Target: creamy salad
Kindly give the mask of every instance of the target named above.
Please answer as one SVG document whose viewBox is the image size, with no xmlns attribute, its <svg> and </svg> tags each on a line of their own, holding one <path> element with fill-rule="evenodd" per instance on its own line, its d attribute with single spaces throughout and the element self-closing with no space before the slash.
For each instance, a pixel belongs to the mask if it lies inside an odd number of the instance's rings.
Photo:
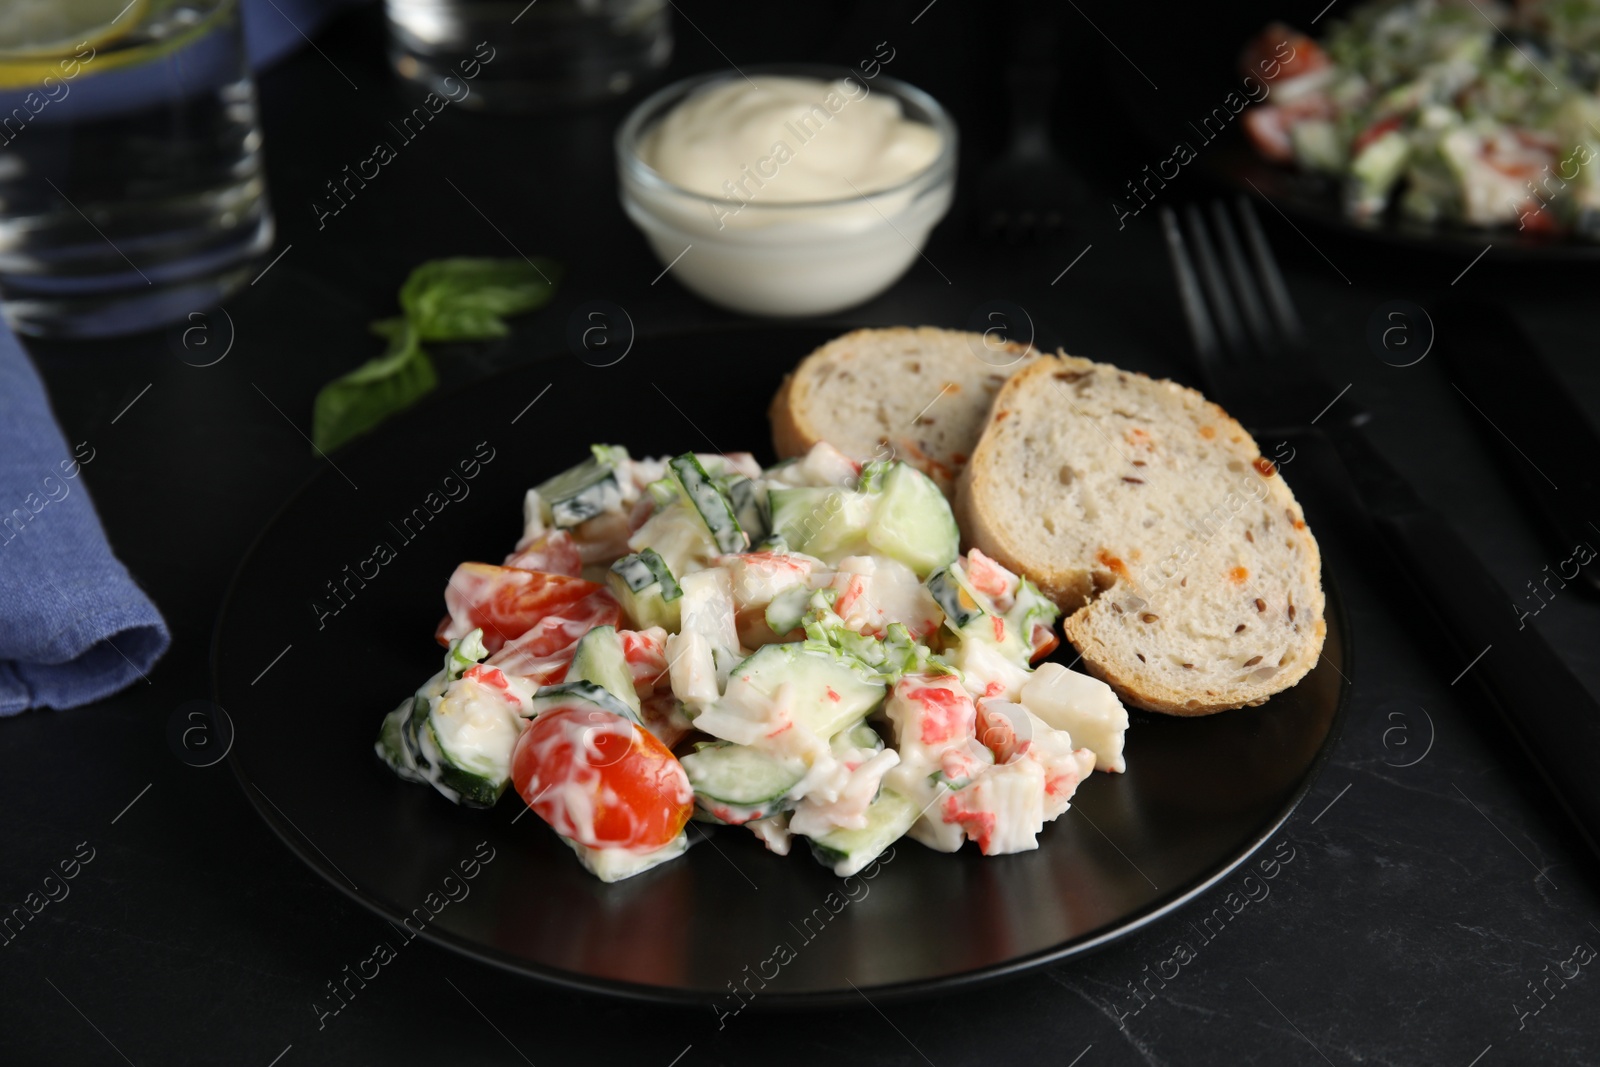
<svg viewBox="0 0 1600 1067">
<path fill-rule="evenodd" d="M 1600 153 L 1600 68 L 1594 60 L 1600 41 L 1600 3 L 1595 0 L 1526 0 L 1513 6 L 1493 0 L 1382 0 L 1357 6 L 1344 19 L 1335 18 L 1321 45 L 1281 25 L 1271 26 L 1245 51 L 1244 73 L 1270 81 L 1271 97 L 1244 113 L 1245 129 L 1264 156 L 1339 179 L 1345 213 L 1359 221 L 1375 219 L 1392 205 L 1410 219 L 1485 227 L 1506 226 L 1537 233 L 1577 232 L 1600 237 L 1600 183 L 1595 162 Z"/>
<path fill-rule="evenodd" d="M 1031 583 L 974 550 L 962 555 L 950 505 L 927 476 L 900 462 L 855 462 L 825 443 L 807 455 L 764 470 L 746 453 L 635 459 L 622 446 L 594 445 L 590 459 L 527 492 L 523 535 L 503 564 L 462 563 L 449 580 L 437 639 L 446 647 L 443 668 L 385 718 L 375 749 L 395 772 L 465 806 L 491 807 L 509 787 L 566 841 L 586 868 L 607 882 L 629 877 L 684 853 L 689 820 L 748 828 L 769 850 L 786 855 L 797 837 L 840 877 L 858 872 L 903 835 L 947 853 L 972 840 L 985 856 L 1032 850 L 1044 825 L 1065 812 L 1078 785 L 1096 769 L 1121 773 L 1127 714 L 1107 685 L 1055 663 L 1032 666 L 1056 647 L 1056 608 Z"/>
</svg>

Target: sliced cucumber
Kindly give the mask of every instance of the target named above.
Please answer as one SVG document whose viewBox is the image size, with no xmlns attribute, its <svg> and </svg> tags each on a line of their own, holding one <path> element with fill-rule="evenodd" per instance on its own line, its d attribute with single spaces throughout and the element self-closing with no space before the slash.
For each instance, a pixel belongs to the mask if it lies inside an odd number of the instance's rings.
<svg viewBox="0 0 1600 1067">
<path fill-rule="evenodd" d="M 701 745 L 696 751 L 682 757 L 681 761 L 694 792 L 711 806 L 718 805 L 766 809 L 784 798 L 805 775 L 805 767 L 800 761 L 783 760 L 751 747 L 724 742 Z"/>
<path fill-rule="evenodd" d="M 663 508 L 674 502 L 679 495 L 676 481 L 669 476 L 650 483 L 646 488 L 656 508 Z"/>
<path fill-rule="evenodd" d="M 646 548 L 638 553 L 623 557 L 613 564 L 611 569 L 621 577 L 629 590 L 637 592 L 654 584 L 661 586 L 661 595 L 664 600 L 676 600 L 682 593 L 681 588 L 662 557 L 654 549 Z"/>
<path fill-rule="evenodd" d="M 800 625 L 808 609 L 813 593 L 811 589 L 802 585 L 783 590 L 773 597 L 765 610 L 765 621 L 773 633 L 781 637 L 790 633 Z"/>
<path fill-rule="evenodd" d="M 941 491 L 926 475 L 905 463 L 894 463 L 881 477 L 881 494 L 866 534 L 867 541 L 874 549 L 907 565 L 921 578 L 955 560 L 959 551 L 959 532 L 948 502 Z M 863 483 L 868 480 L 864 470 Z"/>
<path fill-rule="evenodd" d="M 877 500 L 876 496 L 837 488 L 801 487 L 769 490 L 772 532 L 781 537 L 796 551 L 815 556 L 831 563 L 849 555 L 861 553 L 868 548 L 867 532 Z"/>
<path fill-rule="evenodd" d="M 608 585 L 621 604 L 628 618 L 641 628 L 659 626 L 676 633 L 680 624 L 679 600 L 683 591 L 666 563 L 654 549 L 645 548 L 641 552 L 623 557 L 612 564 L 606 580 Z"/>
<path fill-rule="evenodd" d="M 462 637 L 451 642 L 447 650 L 445 661 L 445 682 L 457 680 L 469 669 L 487 657 L 489 653 L 482 641 L 483 632 L 481 628 L 476 628 Z"/>
<path fill-rule="evenodd" d="M 1013 652 L 1022 656 L 1021 662 L 1025 665 L 1030 663 L 1033 655 L 1032 636 L 1034 628 L 1041 624 L 1052 629 L 1060 614 L 1059 608 L 1025 577 L 1020 580 L 1013 605 L 1006 615 L 1006 636 L 1014 641 L 1016 646 Z"/>
<path fill-rule="evenodd" d="M 768 707 L 780 687 L 787 683 L 795 720 L 819 737 L 829 738 L 860 721 L 883 702 L 887 686 L 869 678 L 839 655 L 806 649 L 799 643 L 767 644 L 736 666 L 730 675 L 724 699 L 733 704 L 749 703 L 756 707 Z"/>
<path fill-rule="evenodd" d="M 1372 140 L 1349 163 L 1349 173 L 1351 180 L 1361 188 L 1365 196 L 1375 197 L 1387 191 L 1401 177 L 1409 157 L 1410 143 L 1405 134 L 1397 130 L 1392 130 Z"/>
<path fill-rule="evenodd" d="M 374 748 L 379 757 L 403 780 L 430 784 L 450 801 L 472 807 L 491 807 L 504 791 L 509 779 L 509 761 L 517 733 L 505 731 L 491 716 L 465 714 L 470 721 L 463 726 L 460 708 L 436 726 L 431 715 L 436 702 L 418 694 L 388 714 L 384 719 Z M 441 729 L 455 746 L 455 750 L 440 742 Z M 465 757 L 457 756 L 457 750 L 469 752 Z"/>
<path fill-rule="evenodd" d="M 414 780 L 420 777 L 412 760 L 406 737 L 413 708 L 413 701 L 407 701 L 386 716 L 381 724 L 379 736 L 375 744 L 375 751 L 387 766 L 402 778 Z"/>
<path fill-rule="evenodd" d="M 683 854 L 689 846 L 686 833 L 681 832 L 666 845 L 653 851 L 640 853 L 624 848 L 591 848 L 565 837 L 559 838 L 573 850 L 582 866 L 604 883 L 613 883 L 642 873 Z"/>
<path fill-rule="evenodd" d="M 884 740 L 872 726 L 863 721 L 841 731 L 830 739 L 830 747 L 836 756 L 843 750 L 851 748 L 873 752 L 881 751 L 885 746 Z"/>
<path fill-rule="evenodd" d="M 695 458 L 710 477 L 726 490 L 729 479 L 737 477 L 748 477 L 728 456 L 718 453 L 695 453 Z"/>
<path fill-rule="evenodd" d="M 673 575 L 681 581 L 688 573 L 701 567 L 720 553 L 705 524 L 694 509 L 678 496 L 671 503 L 657 508 L 640 528 L 629 539 L 628 546 L 638 553 L 648 547 L 656 552 Z"/>
<path fill-rule="evenodd" d="M 734 805 L 710 800 L 697 796 L 695 810 L 692 816 L 695 821 L 730 826 L 740 826 L 792 810 L 794 806 L 792 802 L 782 799 L 767 804 L 748 806 Z"/>
<path fill-rule="evenodd" d="M 431 780 L 428 773 L 436 773 L 423 750 L 421 738 L 429 715 L 450 684 L 461 678 L 464 673 L 487 656 L 488 652 L 482 642 L 482 629 L 477 628 L 450 643 L 445 654 L 443 670 L 432 677 L 418 689 L 409 703 L 392 713 L 401 722 L 400 738 L 411 767 L 419 771 L 425 780 Z"/>
<path fill-rule="evenodd" d="M 823 524 L 818 520 L 807 526 L 805 519 L 811 513 L 818 510 L 826 499 L 838 490 L 806 487 L 792 488 L 770 487 L 768 494 L 773 537 L 783 538 L 784 542 L 797 550 L 806 542 L 813 539 Z"/>
<path fill-rule="evenodd" d="M 491 807 L 497 802 L 509 783 L 509 768 L 510 748 L 505 752 L 506 772 L 502 773 L 497 765 L 480 764 L 476 758 L 459 764 L 440 738 L 440 725 L 431 717 L 425 728 L 431 741 L 440 754 L 436 784 L 455 793 L 459 804 L 469 807 Z"/>
<path fill-rule="evenodd" d="M 594 456 L 535 487 L 540 499 L 547 510 L 549 523 L 557 527 L 572 527 L 606 512 L 621 510 L 623 502 L 621 488 L 613 465 L 618 458 L 616 446 L 594 446 Z M 625 459 L 626 451 L 619 453 Z"/>
<path fill-rule="evenodd" d="M 404 722 L 401 737 L 412 765 L 424 769 L 431 767 L 422 750 L 420 737 L 433 703 L 428 697 L 419 694 L 413 697 L 410 705 L 411 710 Z"/>
<path fill-rule="evenodd" d="M 1008 661 L 1025 671 L 1029 669 L 1032 656 L 1032 633 L 1036 624 L 1052 625 L 1060 613 L 1058 608 L 1025 578 L 1020 579 L 1011 608 L 1002 616 L 987 597 L 974 592 L 957 564 L 935 572 L 925 584 L 946 616 L 946 624 L 961 640 L 963 650 L 959 655 L 965 670 L 970 645 L 979 644 L 991 647 Z"/>
<path fill-rule="evenodd" d="M 952 628 L 959 631 L 986 614 L 985 609 L 959 579 L 954 568 L 945 566 L 929 576 L 925 584 Z"/>
<path fill-rule="evenodd" d="M 689 502 L 705 524 L 718 550 L 723 553 L 744 552 L 749 542 L 737 519 L 733 505 L 728 496 L 711 478 L 703 466 L 693 453 L 685 453 L 669 461 L 669 467 Z"/>
<path fill-rule="evenodd" d="M 727 480 L 726 490 L 738 523 L 747 535 L 751 543 L 756 543 L 765 538 L 770 527 L 767 512 L 766 491 L 761 484 L 742 475 L 734 474 Z"/>
<path fill-rule="evenodd" d="M 375 747 L 377 754 L 404 780 L 430 783 L 451 801 L 477 807 L 492 805 L 504 791 L 509 777 L 510 756 L 522 728 L 513 711 L 496 701 L 475 700 L 463 695 L 448 701 L 444 699 L 465 672 L 486 654 L 477 629 L 451 644 L 445 656 L 445 668 L 425 682 L 412 697 L 385 717 Z"/>
<path fill-rule="evenodd" d="M 632 675 L 615 627 L 607 625 L 591 628 L 578 642 L 566 677 L 570 682 L 592 682 L 629 707 L 637 719 L 640 714 L 640 701 L 634 686 Z"/>
<path fill-rule="evenodd" d="M 888 461 L 874 461 L 866 464 L 862 467 L 857 486 L 858 491 L 871 493 L 880 491 L 883 487 L 885 477 L 895 464 Z"/>
<path fill-rule="evenodd" d="M 866 811 L 867 825 L 860 829 L 837 829 L 811 839 L 812 852 L 819 862 L 832 868 L 837 876 L 846 877 L 862 870 L 909 830 L 919 816 L 918 809 L 912 800 L 890 789 L 883 789 Z"/>
<path fill-rule="evenodd" d="M 453 792 L 461 805 L 491 807 L 499 798 L 509 782 L 511 757 L 522 728 L 518 715 L 500 697 L 476 695 L 481 686 L 458 682 L 441 698 L 433 702 L 418 736 L 425 760 L 418 760 L 419 765 L 436 767 L 437 777 L 429 776 L 441 790 Z"/>
<path fill-rule="evenodd" d="M 623 702 L 599 685 L 588 681 L 572 681 L 540 688 L 531 701 L 527 718 L 533 718 L 555 708 L 570 707 L 582 710 L 596 710 L 619 716 L 642 726 L 639 714 L 629 705 Z"/>
<path fill-rule="evenodd" d="M 1334 123 L 1326 120 L 1309 119 L 1293 123 L 1289 128 L 1291 145 L 1297 163 L 1307 170 L 1337 175 L 1345 166 L 1345 148 Z"/>
</svg>

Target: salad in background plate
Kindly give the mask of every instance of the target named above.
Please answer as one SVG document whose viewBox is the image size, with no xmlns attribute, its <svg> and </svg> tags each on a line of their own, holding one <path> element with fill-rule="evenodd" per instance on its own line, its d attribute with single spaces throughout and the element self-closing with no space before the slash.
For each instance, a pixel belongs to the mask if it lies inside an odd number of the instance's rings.
<svg viewBox="0 0 1600 1067">
<path fill-rule="evenodd" d="M 384 719 L 375 750 L 396 773 L 465 806 L 493 806 L 510 787 L 569 844 L 585 867 L 606 882 L 632 876 L 684 853 L 690 820 L 746 827 L 775 852 L 786 855 L 797 836 L 840 877 L 859 871 L 903 835 L 947 853 L 972 840 L 986 856 L 1029 850 L 1094 769 L 1120 772 L 1127 714 L 1107 685 L 1054 663 L 1032 666 L 1056 647 L 1056 608 L 1034 586 L 976 551 L 960 555 L 958 529 L 944 496 L 925 475 L 900 462 L 857 463 L 823 442 L 805 456 L 764 470 L 746 453 L 635 459 L 620 445 L 596 445 L 586 461 L 527 492 L 524 534 L 502 564 L 463 562 L 449 579 L 437 638 L 446 648 L 443 667 Z"/>
<path fill-rule="evenodd" d="M 1356 222 L 1369 222 L 1392 210 L 1412 221 L 1600 238 L 1600 4 L 1594 0 L 1537 0 L 1510 6 L 1489 0 L 1401 0 L 1365 4 L 1331 25 L 1321 44 L 1279 23 L 1268 27 L 1246 50 L 1241 62 L 1249 75 L 1264 74 L 1272 83 L 1271 97 L 1244 112 L 1245 131 L 1264 158 L 1328 177 L 1339 186 L 1342 212 Z M 1293 57 L 1279 64 L 1273 58 L 1286 41 Z"/>
</svg>

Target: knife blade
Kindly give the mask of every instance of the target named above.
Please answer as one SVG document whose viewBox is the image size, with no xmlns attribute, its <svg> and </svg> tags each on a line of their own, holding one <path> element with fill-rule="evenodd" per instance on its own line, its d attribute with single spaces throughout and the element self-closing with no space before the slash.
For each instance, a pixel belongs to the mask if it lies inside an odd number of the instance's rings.
<svg viewBox="0 0 1600 1067">
<path fill-rule="evenodd" d="M 1581 545 L 1592 560 L 1600 537 L 1600 478 L 1594 465 L 1600 461 L 1600 439 L 1577 404 L 1510 313 L 1495 304 L 1457 299 L 1438 307 L 1436 326 L 1439 350 L 1450 370 L 1453 387 L 1498 453 L 1507 474 L 1528 497 L 1546 536 L 1562 556 L 1555 570 L 1563 572 Z M 1562 583 L 1580 576 L 1594 591 L 1600 591 L 1600 566 L 1578 566 L 1576 575 L 1561 574 Z"/>
</svg>

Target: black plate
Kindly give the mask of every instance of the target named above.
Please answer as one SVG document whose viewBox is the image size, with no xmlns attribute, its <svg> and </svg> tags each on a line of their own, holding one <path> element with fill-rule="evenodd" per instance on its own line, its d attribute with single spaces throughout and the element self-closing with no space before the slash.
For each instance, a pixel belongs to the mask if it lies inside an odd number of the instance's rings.
<svg viewBox="0 0 1600 1067">
<path fill-rule="evenodd" d="M 1134 130 L 1144 151 L 1120 162 L 1116 171 L 1106 174 L 1115 211 L 1134 209 L 1140 202 L 1128 191 L 1127 182 L 1173 206 L 1200 195 L 1181 176 L 1167 185 L 1152 182 L 1151 174 L 1164 173 L 1179 141 L 1197 152 L 1191 167 L 1217 186 L 1255 198 L 1261 194 L 1297 224 L 1302 223 L 1390 246 L 1472 258 L 1493 246 L 1487 262 L 1559 262 L 1600 260 L 1600 242 L 1578 235 L 1539 235 L 1514 229 L 1424 223 L 1409 219 L 1393 209 L 1367 223 L 1353 220 L 1342 210 L 1336 183 L 1328 178 L 1270 162 L 1256 151 L 1235 118 L 1217 135 L 1215 125 L 1200 129 L 1195 124 L 1212 106 L 1221 106 L 1225 94 L 1242 86 L 1232 60 L 1270 15 L 1231 13 L 1232 23 L 1210 7 L 1197 6 L 1187 13 L 1171 13 L 1180 22 L 1140 47 L 1140 67 L 1161 71 L 1158 94 L 1125 59 L 1109 49 L 1101 56 L 1101 79 L 1114 89 L 1105 96 L 1116 102 L 1117 130 Z M 1071 147 L 1073 127 L 1068 126 L 1063 143 Z"/>
<path fill-rule="evenodd" d="M 1385 214 L 1366 222 L 1354 220 L 1341 209 L 1337 184 L 1329 178 L 1273 164 L 1259 156 L 1235 128 L 1207 149 L 1205 168 L 1225 183 L 1247 195 L 1261 194 L 1286 215 L 1357 236 L 1399 246 L 1475 257 L 1491 246 L 1495 261 L 1563 261 L 1600 259 L 1600 243 L 1578 235 L 1539 235 L 1510 227 L 1492 228 L 1423 223 L 1403 216 L 1392 203 Z"/>
<path fill-rule="evenodd" d="M 548 828 L 512 799 L 487 814 L 457 809 L 427 788 L 400 782 L 377 763 L 371 748 L 381 717 L 440 665 L 441 650 L 432 640 L 445 580 L 460 559 L 498 559 L 518 537 L 523 490 L 579 458 L 591 441 L 621 441 L 639 454 L 748 448 L 771 460 L 764 406 L 784 370 L 833 331 L 744 329 L 639 341 L 620 365 L 599 369 L 566 357 L 514 369 L 411 413 L 337 455 L 272 521 L 240 568 L 220 616 L 213 655 L 217 699 L 237 726 L 230 762 L 257 811 L 301 859 L 336 886 L 396 924 L 410 916 L 420 935 L 489 963 L 559 984 L 641 998 L 705 1003 L 764 972 L 769 979 L 759 1003 L 797 1005 L 923 991 L 1017 971 L 1094 949 L 1183 904 L 1247 859 L 1294 810 L 1332 744 L 1350 674 L 1347 624 L 1330 585 L 1325 661 L 1297 686 L 1263 706 L 1194 720 L 1136 714 L 1127 741 L 1128 774 L 1095 774 L 1033 852 L 998 858 L 938 854 L 904 840 L 869 880 L 840 881 L 805 854 L 771 856 L 744 830 L 715 829 L 682 859 L 613 886 L 592 879 Z M 466 482 L 459 464 L 491 455 Z M 379 566 L 374 549 L 382 542 L 394 555 Z"/>
</svg>

